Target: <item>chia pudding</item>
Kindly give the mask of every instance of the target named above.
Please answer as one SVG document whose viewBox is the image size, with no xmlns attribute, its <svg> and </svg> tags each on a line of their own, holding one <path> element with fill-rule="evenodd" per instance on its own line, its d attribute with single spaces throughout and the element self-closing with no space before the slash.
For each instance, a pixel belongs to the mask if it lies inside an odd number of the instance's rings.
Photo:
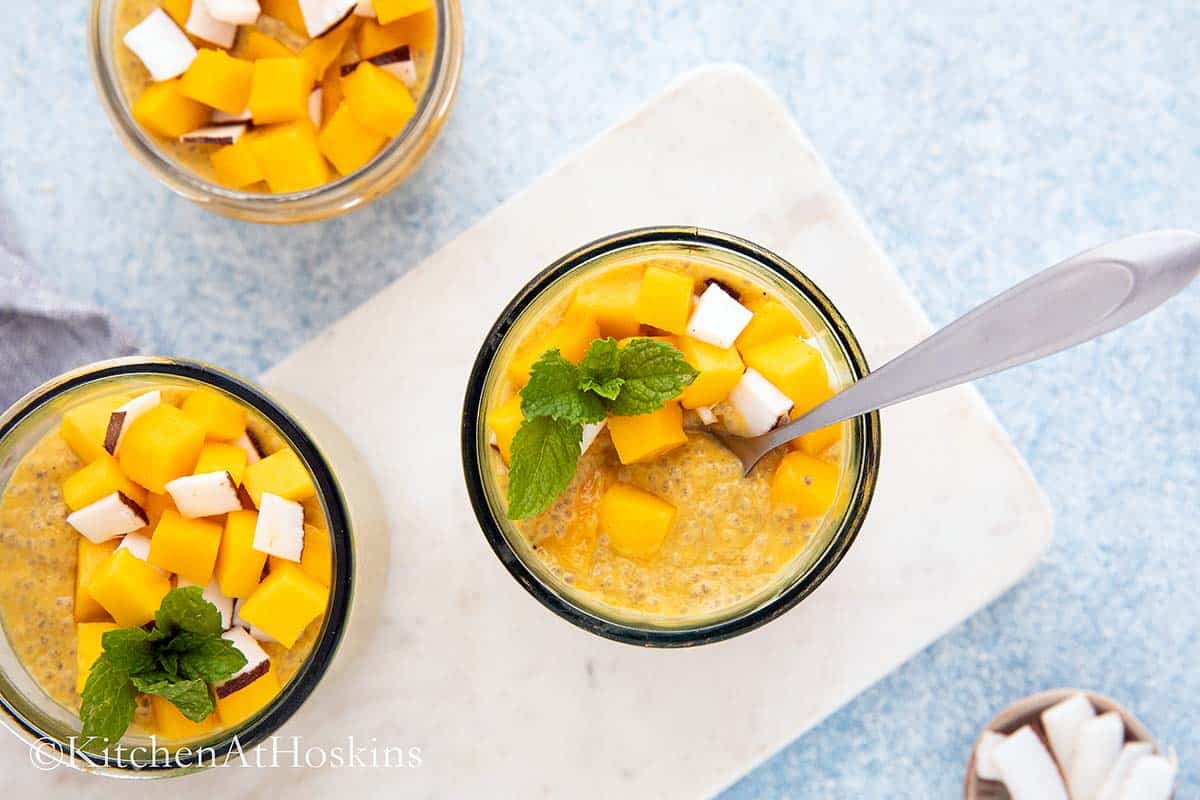
<svg viewBox="0 0 1200 800">
<path fill-rule="evenodd" d="M 225 698 L 215 686 L 216 713 L 202 723 L 191 722 L 156 696 L 140 695 L 132 732 L 172 740 L 192 739 L 232 728 L 265 707 L 293 677 L 308 658 L 321 631 L 324 605 L 313 619 L 278 622 L 271 607 L 256 612 L 251 623 L 251 604 L 272 577 L 292 576 L 319 597 L 327 597 L 331 577 L 326 512 L 277 428 L 230 395 L 182 378 L 131 376 L 88 385 L 64 395 L 33 432 L 25 451 L 10 453 L 0 474 L 8 476 L 0 502 L 0 617 L 10 648 L 39 687 L 58 704 L 78 714 L 88 664 L 100 653 L 104 631 L 154 624 L 132 610 L 130 596 L 141 590 L 121 585 L 122 576 L 149 574 L 165 588 L 189 585 L 203 586 L 203 597 L 218 607 L 227 631 L 250 651 L 264 654 L 252 679 L 243 678 Z M 288 496 L 303 519 L 303 550 L 284 555 L 253 551 L 249 540 L 275 491 Z M 191 506 L 202 494 L 180 494 L 178 488 L 206 475 L 221 476 L 236 493 L 238 510 L 212 514 Z M 102 506 L 115 495 L 123 501 L 117 512 L 132 512 L 137 528 L 115 536 Z M 196 536 L 214 536 L 204 564 L 195 564 Z M 235 516 L 242 522 L 243 553 L 230 540 Z M 112 579 L 101 586 L 97 577 L 118 560 L 130 569 L 111 569 Z M 239 560 L 251 552 L 250 573 Z M 168 536 L 183 536 L 182 546 L 168 541 Z M 135 451 L 153 443 L 145 457 Z M 186 434 L 191 444 L 173 444 Z"/>
<path fill-rule="evenodd" d="M 544 510 L 525 519 L 497 519 L 523 560 L 562 595 L 605 616 L 670 625 L 711 618 L 761 601 L 819 555 L 850 505 L 854 481 L 848 445 L 849 422 L 828 427 L 770 454 L 745 478 L 739 460 L 712 436 L 713 429 L 754 436 L 809 410 L 854 380 L 832 334 L 787 285 L 688 248 L 658 248 L 651 254 L 636 249 L 605 255 L 552 285 L 511 328 L 494 359 L 482 403 L 489 447 L 483 458 L 485 489 L 496 505 L 509 507 L 516 433 L 529 422 L 521 391 L 530 384 L 533 363 L 550 349 L 578 365 L 596 340 L 613 339 L 621 351 L 643 338 L 677 349 L 697 374 L 680 395 L 649 415 L 625 418 L 610 412 L 601 423 L 585 426 L 573 479 Z"/>
</svg>

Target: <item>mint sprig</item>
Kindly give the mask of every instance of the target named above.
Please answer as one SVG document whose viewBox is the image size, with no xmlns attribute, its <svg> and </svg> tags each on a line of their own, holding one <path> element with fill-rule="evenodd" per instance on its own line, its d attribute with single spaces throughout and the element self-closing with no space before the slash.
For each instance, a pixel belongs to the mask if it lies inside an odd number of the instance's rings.
<svg viewBox="0 0 1200 800">
<path fill-rule="evenodd" d="M 508 518 L 516 520 L 535 516 L 545 511 L 572 481 L 581 452 L 582 425 L 602 422 L 608 415 L 635 416 L 656 412 L 694 381 L 698 373 L 684 358 L 680 350 L 667 343 L 645 338 L 634 339 L 621 349 L 613 338 L 594 340 L 578 366 L 565 359 L 557 349 L 547 351 L 534 363 L 528 384 L 520 391 L 523 422 L 513 439 L 510 457 Z"/>
<path fill-rule="evenodd" d="M 80 715 L 84 743 L 106 746 L 120 739 L 133 721 L 138 693 L 159 695 L 171 702 L 190 720 L 200 722 L 214 712 L 215 704 L 208 684 L 226 680 L 247 665 L 245 656 L 221 636 L 222 628 L 220 613 L 214 605 L 203 598 L 200 586 L 174 589 L 165 596 L 157 612 L 153 630 L 132 628 L 109 631 L 102 638 L 103 651 L 92 667 L 83 691 Z"/>
</svg>

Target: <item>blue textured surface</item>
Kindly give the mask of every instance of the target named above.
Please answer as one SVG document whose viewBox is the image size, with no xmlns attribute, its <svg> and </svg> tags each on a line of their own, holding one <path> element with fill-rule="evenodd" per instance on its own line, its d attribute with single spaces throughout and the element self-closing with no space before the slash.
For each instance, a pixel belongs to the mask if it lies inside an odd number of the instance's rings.
<svg viewBox="0 0 1200 800">
<path fill-rule="evenodd" d="M 1105 239 L 1158 226 L 1200 227 L 1200 7 L 1191 2 L 1117 2 L 837 3 L 592 0 L 566 3 L 467 0 L 467 69 L 454 116 L 438 148 L 411 182 L 367 211 L 327 224 L 287 230 L 252 227 L 220 219 L 167 194 L 123 152 L 94 99 L 84 52 L 84 2 L 41 5 L 9 26 L 0 53 L 6 116 L 0 131 L 0 187 L 27 248 L 53 286 L 111 308 L 156 351 L 202 358 L 251 374 L 272 363 L 385 285 L 693 66 L 716 60 L 744 61 L 779 91 L 846 187 L 935 322 L 945 322 L 1031 271 Z M 729 798 L 947 798 L 957 796 L 972 736 L 995 711 L 1020 695 L 1059 685 L 1091 687 L 1126 701 L 1182 757 L 1182 798 L 1200 794 L 1200 570 L 1195 559 L 1200 505 L 1200 286 L 1119 334 L 981 385 L 1050 496 L 1058 518 L 1055 541 L 1042 565 L 1022 584 L 731 788 Z"/>
</svg>

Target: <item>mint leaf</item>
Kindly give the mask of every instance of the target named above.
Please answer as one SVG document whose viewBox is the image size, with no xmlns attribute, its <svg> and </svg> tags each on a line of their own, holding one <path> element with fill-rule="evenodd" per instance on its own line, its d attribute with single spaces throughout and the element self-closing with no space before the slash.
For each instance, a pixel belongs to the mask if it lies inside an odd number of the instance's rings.
<svg viewBox="0 0 1200 800">
<path fill-rule="evenodd" d="M 619 376 L 619 349 L 615 338 L 594 340 L 579 366 L 580 376 L 580 388 L 585 391 L 594 393 L 607 400 L 614 400 L 618 395 L 624 382 Z"/>
<path fill-rule="evenodd" d="M 523 416 L 527 419 L 545 417 L 572 422 L 598 422 L 606 416 L 602 401 L 597 397 L 581 390 L 579 369 L 554 349 L 543 354 L 533 365 L 529 382 L 521 391 Z"/>
<path fill-rule="evenodd" d="M 684 388 L 692 383 L 699 373 L 685 360 L 682 353 L 672 345 L 646 338 L 637 338 L 621 349 L 619 355 L 620 363 L 619 376 L 624 382 L 617 397 L 608 403 L 608 410 L 616 416 L 634 416 L 651 413 L 658 410 L 667 402 L 680 396 Z"/>
<path fill-rule="evenodd" d="M 167 650 L 160 650 L 157 654 L 157 662 L 160 668 L 172 678 L 178 678 L 179 674 L 179 653 Z"/>
<path fill-rule="evenodd" d="M 579 364 L 579 370 L 583 380 L 599 385 L 603 385 L 618 378 L 620 366 L 618 342 L 612 338 L 594 340 L 586 354 Z"/>
<path fill-rule="evenodd" d="M 140 628 L 111 630 L 102 635 L 103 651 L 110 665 L 128 675 L 152 669 L 155 665 L 155 655 L 149 632 Z"/>
<path fill-rule="evenodd" d="M 198 679 L 211 683 L 218 683 L 227 679 L 247 665 L 247 658 L 229 641 L 220 637 L 209 637 L 195 647 L 179 656 L 179 669 L 186 678 Z"/>
<path fill-rule="evenodd" d="M 127 673 L 113 664 L 105 651 L 93 664 L 84 688 L 80 713 L 82 728 L 81 735 L 87 747 L 93 742 L 105 745 L 118 741 L 132 723 L 136 709 L 136 691 Z"/>
<path fill-rule="evenodd" d="M 581 423 L 542 417 L 526 418 L 515 436 L 511 448 L 511 461 L 508 517 L 515 520 L 533 517 L 545 510 L 563 492 L 573 479 L 580 454 Z"/>
<path fill-rule="evenodd" d="M 201 586 L 172 589 L 164 598 L 156 615 L 156 629 L 166 636 L 172 636 L 179 630 L 202 635 L 219 635 L 222 631 L 221 615 L 215 606 L 203 598 Z"/>
<path fill-rule="evenodd" d="M 207 684 L 201 679 L 175 680 L 164 672 L 155 672 L 139 676 L 135 676 L 130 680 L 138 692 L 162 696 L 178 708 L 183 715 L 193 722 L 200 722 L 207 718 L 216 708 Z"/>
</svg>

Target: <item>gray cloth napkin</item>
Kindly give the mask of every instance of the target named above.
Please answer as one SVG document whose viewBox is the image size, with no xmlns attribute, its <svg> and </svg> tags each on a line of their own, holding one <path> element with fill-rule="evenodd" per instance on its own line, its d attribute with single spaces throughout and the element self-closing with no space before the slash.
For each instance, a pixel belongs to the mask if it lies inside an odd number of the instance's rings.
<svg viewBox="0 0 1200 800">
<path fill-rule="evenodd" d="M 100 310 L 74 301 L 44 287 L 16 241 L 9 215 L 0 206 L 0 412 L 33 388 L 64 371 L 95 361 L 135 353 L 137 349 L 131 334 Z"/>
</svg>

